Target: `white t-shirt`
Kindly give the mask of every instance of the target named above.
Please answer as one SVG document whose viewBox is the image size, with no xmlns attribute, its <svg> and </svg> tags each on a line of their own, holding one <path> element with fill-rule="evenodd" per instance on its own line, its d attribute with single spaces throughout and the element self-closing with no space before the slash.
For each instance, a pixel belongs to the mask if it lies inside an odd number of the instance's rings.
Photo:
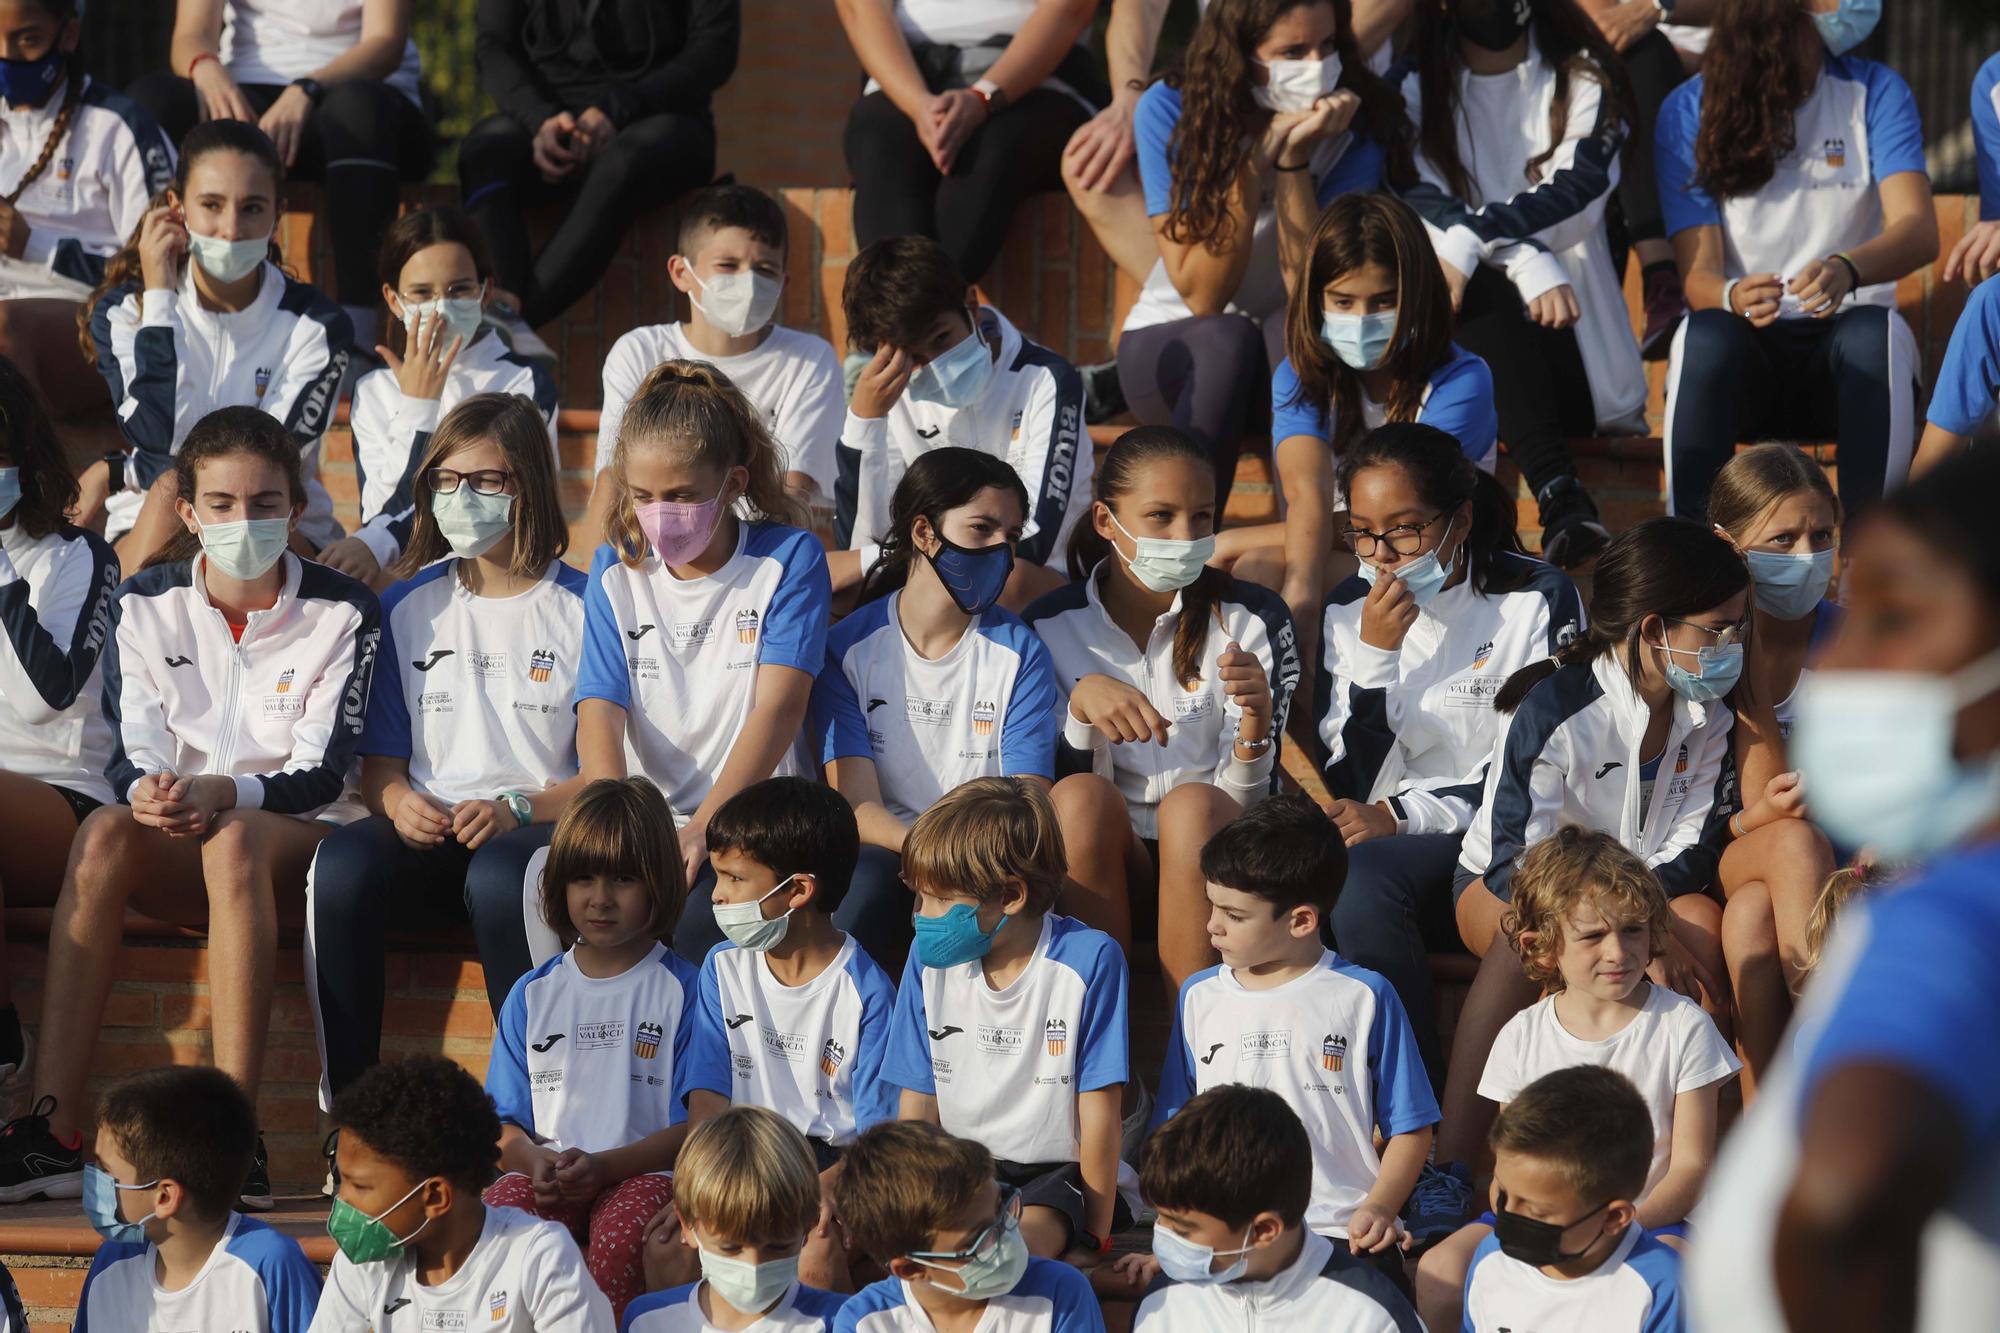
<svg viewBox="0 0 2000 1333">
<path fill-rule="evenodd" d="M 1679 1293 L 1679 1255 L 1634 1222 L 1599 1269 L 1576 1279 L 1557 1279 L 1501 1253 L 1496 1236 L 1488 1235 L 1476 1250 L 1467 1278 L 1462 1333 L 1509 1333 L 1513 1330 L 1537 1333 L 1684 1333 L 1684 1316 Z"/>
<path fill-rule="evenodd" d="M 704 1282 L 697 1282 L 643 1295 L 628 1303 L 620 1327 L 620 1333 L 720 1333 L 704 1314 L 699 1299 Z M 744 1333 L 825 1333 L 849 1297 L 794 1283 L 782 1297 L 746 1329 Z"/>
<path fill-rule="evenodd" d="M 983 1143 L 997 1159 L 1025 1166 L 1079 1161 L 1078 1094 L 1127 1081 L 1127 962 L 1108 935 L 1053 912 L 1044 916 L 1035 950 L 1021 974 L 1002 990 L 989 984 L 980 961 L 943 969 L 925 968 L 913 947 L 898 994 L 882 1076 L 897 1087 L 937 1097 L 943 1128 Z M 1018 919 L 1002 929 L 1023 929 Z"/>
<path fill-rule="evenodd" d="M 284 85 L 318 70 L 354 47 L 361 36 L 364 0 L 228 0 L 219 48 L 220 60 L 238 84 Z M 420 104 L 420 56 L 413 40 L 406 40 L 403 57 L 398 69 L 383 81 L 414 103 Z"/>
<path fill-rule="evenodd" d="M 309 1333 L 439 1333 L 472 1329 L 484 1333 L 604 1333 L 614 1327 L 609 1302 L 588 1271 L 574 1239 L 560 1223 L 538 1219 L 516 1209 L 488 1206 L 482 1234 L 464 1264 L 445 1282 L 431 1287 L 417 1280 L 415 1258 L 406 1252 L 385 1262 L 356 1265 L 342 1255 L 336 1256 Z"/>
<path fill-rule="evenodd" d="M 610 466 L 625 409 L 647 374 L 661 363 L 677 359 L 707 362 L 725 374 L 759 412 L 782 454 L 784 470 L 811 476 L 828 504 L 833 500 L 835 473 L 834 451 L 845 415 L 845 388 L 839 359 L 829 342 L 810 333 L 773 324 L 761 345 L 736 357 L 713 357 L 693 347 L 679 322 L 638 327 L 626 332 L 612 346 L 602 369 L 602 396 L 594 468 L 599 473 Z"/>
<path fill-rule="evenodd" d="M 1285 1269 L 1265 1280 L 1196 1284 L 1169 1283 L 1153 1290 L 1143 1298 L 1134 1320 L 1134 1333 L 1215 1333 L 1225 1330 L 1247 1333 L 1423 1333 L 1423 1326 L 1406 1298 L 1371 1264 L 1317 1233 L 1307 1232 L 1298 1258 Z"/>
<path fill-rule="evenodd" d="M 517 981 L 501 1007 L 486 1083 L 501 1120 L 521 1127 L 556 1149 L 575 1147 L 592 1152 L 626 1146 L 684 1120 L 689 1047 L 693 1034 L 695 969 L 664 945 L 656 944 L 645 958 L 618 976 L 597 979 L 582 973 L 571 949 L 541 965 Z"/>
<path fill-rule="evenodd" d="M 1008 1294 L 988 1300 L 976 1333 L 1101 1333 L 1105 1326 L 1098 1302 L 1085 1275 L 1063 1261 L 1032 1257 L 1022 1278 Z M 907 1282 L 891 1276 L 863 1288 L 844 1304 L 833 1325 L 837 1333 L 935 1333 L 935 1325 L 917 1302 Z"/>
<path fill-rule="evenodd" d="M 879 1077 L 896 993 L 884 971 L 849 938 L 845 938 L 840 953 L 819 975 L 799 986 L 785 986 L 772 975 L 767 956 L 726 942 L 709 951 L 698 978 L 698 1004 L 687 1079 L 687 1088 L 711 1091 L 735 1103 L 762 1107 L 785 1117 L 804 1134 L 842 1147 L 878 1121 L 897 1118 L 897 1090 Z"/>
<path fill-rule="evenodd" d="M 252 1333 L 306 1333 L 320 1299 L 322 1285 L 317 1268 L 306 1258 L 298 1242 L 258 1220 L 232 1213 L 222 1234 L 194 1279 L 176 1292 L 163 1289 L 156 1276 L 157 1248 L 149 1243 L 107 1242 L 99 1248 L 85 1279 L 74 1326 L 75 1333 L 94 1328 L 103 1333 L 123 1333 L 128 1330 Z"/>
<path fill-rule="evenodd" d="M 1477 1090 L 1480 1096 L 1505 1105 L 1536 1079 L 1560 1069 L 1589 1065 L 1612 1069 L 1633 1081 L 1651 1112 L 1656 1136 L 1652 1165 L 1641 1200 L 1657 1185 L 1668 1169 L 1676 1096 L 1724 1081 L 1742 1067 L 1708 1015 L 1692 1000 L 1664 986 L 1647 981 L 1648 993 L 1641 1008 L 1621 1031 L 1601 1041 L 1587 1041 L 1568 1032 L 1555 1011 L 1556 996 L 1547 997 L 1511 1018 L 1496 1038 Z"/>
<path fill-rule="evenodd" d="M 573 699 L 582 639 L 586 575 L 556 559 L 529 590 L 502 599 L 474 596 L 457 576 L 458 559 L 447 557 L 384 594 L 379 670 L 371 692 L 359 753 L 405 758 L 414 789 L 447 802 L 489 798 L 506 791 L 537 792 L 573 775 L 577 769 Z"/>
</svg>

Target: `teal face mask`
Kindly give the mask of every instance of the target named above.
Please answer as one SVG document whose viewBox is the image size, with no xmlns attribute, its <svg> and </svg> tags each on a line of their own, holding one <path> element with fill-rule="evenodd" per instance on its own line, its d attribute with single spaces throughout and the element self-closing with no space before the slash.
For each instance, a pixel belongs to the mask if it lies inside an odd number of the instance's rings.
<svg viewBox="0 0 2000 1333">
<path fill-rule="evenodd" d="M 1663 673 L 1669 686 L 1675 693 L 1692 702 L 1703 703 L 1721 699 L 1731 690 L 1741 675 L 1745 649 L 1741 643 L 1704 647 L 1696 651 L 1662 646 L 1665 653 L 1696 656 L 1700 672 L 1692 674 L 1671 659 L 1664 664 Z"/>
<path fill-rule="evenodd" d="M 1838 9 L 1829 13 L 1814 13 L 1812 17 L 1825 46 L 1835 56 L 1844 55 L 1866 41 L 1878 24 L 1882 11 L 1882 0 L 1841 0 Z"/>
<path fill-rule="evenodd" d="M 971 904 L 960 902 L 941 915 L 934 917 L 915 915 L 913 920 L 916 945 L 921 965 L 932 968 L 946 968 L 976 961 L 989 953 L 993 940 L 1010 919 L 1003 913 L 990 931 L 981 930 L 975 909 Z"/>
</svg>

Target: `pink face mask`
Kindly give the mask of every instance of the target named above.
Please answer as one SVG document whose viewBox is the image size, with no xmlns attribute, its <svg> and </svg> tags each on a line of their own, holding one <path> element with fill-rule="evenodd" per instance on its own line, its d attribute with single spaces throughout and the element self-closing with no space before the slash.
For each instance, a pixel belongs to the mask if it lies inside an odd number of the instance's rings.
<svg viewBox="0 0 2000 1333">
<path fill-rule="evenodd" d="M 701 555 L 714 533 L 722 510 L 725 487 L 708 502 L 690 504 L 661 501 L 639 506 L 634 511 L 642 531 L 654 550 L 668 566 L 686 565 Z"/>
</svg>

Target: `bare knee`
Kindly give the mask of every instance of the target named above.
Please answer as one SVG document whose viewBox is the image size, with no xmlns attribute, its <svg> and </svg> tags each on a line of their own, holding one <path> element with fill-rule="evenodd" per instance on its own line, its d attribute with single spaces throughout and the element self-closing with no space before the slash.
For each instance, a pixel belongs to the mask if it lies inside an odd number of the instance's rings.
<svg viewBox="0 0 2000 1333">
<path fill-rule="evenodd" d="M 211 900 L 221 897 L 233 899 L 249 895 L 266 877 L 269 858 L 268 839 L 255 812 L 228 810 L 217 815 L 212 832 L 204 839 L 202 857 L 204 878 Z"/>
<path fill-rule="evenodd" d="M 1101 836 L 1121 824 L 1129 824 L 1129 816 L 1123 795 L 1111 781 L 1095 774 L 1073 774 L 1056 783 L 1051 791 L 1051 799 L 1059 820 L 1065 828 L 1089 828 L 1097 830 Z"/>
<path fill-rule="evenodd" d="M 1198 845 L 1205 842 L 1211 834 L 1241 813 L 1241 808 L 1233 798 L 1209 783 L 1186 783 L 1176 788 L 1161 801 L 1157 811 L 1162 842 L 1184 842 L 1192 840 Z"/>
<path fill-rule="evenodd" d="M 1769 896 L 1761 881 L 1743 885 L 1723 910 L 1721 934 L 1725 955 L 1738 961 L 1769 958 L 1777 952 L 1777 934 Z"/>
<path fill-rule="evenodd" d="M 71 881 L 78 893 L 98 894 L 122 881 L 121 871 L 133 864 L 143 844 L 154 831 L 138 823 L 129 807 L 114 804 L 101 807 L 85 818 L 77 833 L 72 863 Z"/>
</svg>

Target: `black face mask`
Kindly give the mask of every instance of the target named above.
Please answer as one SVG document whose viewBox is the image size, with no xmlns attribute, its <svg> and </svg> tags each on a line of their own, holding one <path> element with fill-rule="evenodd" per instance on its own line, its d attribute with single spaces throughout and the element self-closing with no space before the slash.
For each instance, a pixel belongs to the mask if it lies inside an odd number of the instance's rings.
<svg viewBox="0 0 2000 1333">
<path fill-rule="evenodd" d="M 1509 1258 L 1537 1268 L 1571 1262 L 1580 1257 L 1601 1237 L 1602 1231 L 1581 1249 L 1566 1254 L 1561 1249 L 1562 1236 L 1569 1230 L 1607 1208 L 1611 1201 L 1607 1200 L 1566 1225 L 1553 1224 L 1501 1209 L 1497 1210 L 1494 1232 L 1499 1248 Z"/>
<path fill-rule="evenodd" d="M 1455 8 L 1456 32 L 1484 50 L 1499 52 L 1509 48 L 1529 25 L 1531 14 L 1530 0 L 1468 0 Z"/>
</svg>

